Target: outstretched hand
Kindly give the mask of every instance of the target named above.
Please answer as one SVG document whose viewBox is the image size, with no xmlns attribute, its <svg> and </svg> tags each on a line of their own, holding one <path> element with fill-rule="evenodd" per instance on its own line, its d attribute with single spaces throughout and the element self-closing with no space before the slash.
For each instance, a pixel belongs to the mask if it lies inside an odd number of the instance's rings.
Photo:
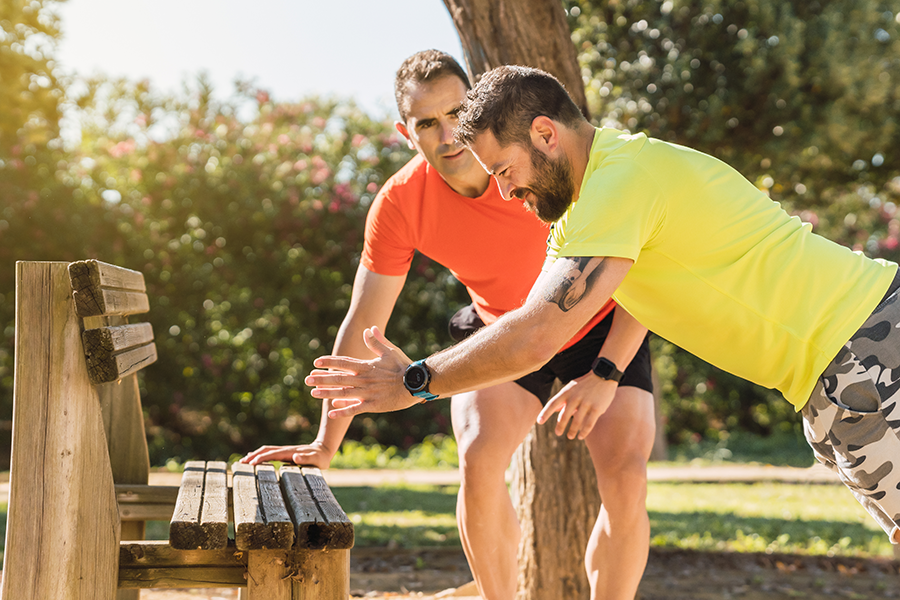
<svg viewBox="0 0 900 600">
<path fill-rule="evenodd" d="M 263 446 L 240 459 L 241 463 L 257 465 L 272 461 L 279 461 L 308 466 L 314 466 L 320 469 L 325 469 L 329 467 L 335 453 L 321 442 L 317 440 L 307 445 L 271 446 Z"/>
<path fill-rule="evenodd" d="M 568 439 L 585 439 L 591 431 L 599 418 L 609 408 L 617 389 L 617 382 L 602 379 L 589 370 L 587 374 L 568 383 L 547 403 L 536 419 L 539 424 L 545 423 L 553 413 L 559 412 L 555 432 L 557 436 L 563 436 L 568 425 Z"/>
<path fill-rule="evenodd" d="M 306 384 L 315 388 L 311 393 L 314 398 L 331 399 L 333 409 L 328 414 L 329 418 L 351 417 L 364 412 L 390 412 L 407 408 L 419 402 L 403 385 L 403 376 L 407 367 L 412 361 L 396 346 L 389 341 L 376 326 L 365 330 L 364 339 L 366 346 L 378 357 L 371 360 L 363 360 L 339 356 L 323 356 L 313 361 L 318 370 L 312 371 L 305 379 Z"/>
</svg>

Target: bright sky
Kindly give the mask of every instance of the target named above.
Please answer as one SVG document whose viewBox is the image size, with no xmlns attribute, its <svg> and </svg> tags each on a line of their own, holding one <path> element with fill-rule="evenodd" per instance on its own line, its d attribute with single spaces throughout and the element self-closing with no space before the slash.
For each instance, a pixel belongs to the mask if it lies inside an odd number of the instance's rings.
<svg viewBox="0 0 900 600">
<path fill-rule="evenodd" d="M 139 79 L 148 78 L 157 89 L 177 91 L 183 81 L 205 70 L 222 98 L 231 93 L 236 77 L 254 80 L 258 86 L 269 91 L 275 100 L 294 100 L 312 94 L 352 97 L 374 116 L 395 115 L 392 86 L 394 73 L 402 60 L 421 49 L 436 48 L 451 54 L 464 65 L 461 44 L 442 0 L 254 0 L 69 0 L 60 5 L 63 38 L 56 53 L 63 70 L 81 75 L 101 74 Z"/>
</svg>

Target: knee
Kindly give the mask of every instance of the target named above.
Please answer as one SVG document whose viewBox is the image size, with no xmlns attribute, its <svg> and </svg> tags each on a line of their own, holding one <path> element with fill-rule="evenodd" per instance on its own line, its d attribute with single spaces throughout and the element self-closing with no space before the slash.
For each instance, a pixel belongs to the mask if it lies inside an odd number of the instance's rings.
<svg viewBox="0 0 900 600">
<path fill-rule="evenodd" d="M 613 458 L 605 462 L 597 471 L 598 487 L 602 501 L 610 511 L 629 507 L 636 508 L 642 508 L 646 505 L 647 487 L 647 474 L 646 461 L 640 456 L 636 456 Z"/>
</svg>

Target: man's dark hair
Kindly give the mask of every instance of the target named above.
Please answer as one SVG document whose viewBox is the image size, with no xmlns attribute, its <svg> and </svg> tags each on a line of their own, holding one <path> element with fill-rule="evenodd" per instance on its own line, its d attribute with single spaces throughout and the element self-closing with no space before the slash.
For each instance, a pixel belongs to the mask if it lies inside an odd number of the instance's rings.
<svg viewBox="0 0 900 600">
<path fill-rule="evenodd" d="M 501 66 L 485 73 L 475 87 L 468 92 L 465 103 L 459 113 L 455 136 L 458 143 L 469 146 L 477 136 L 487 130 L 492 133 L 502 148 L 514 143 L 530 147 L 530 128 L 533 120 L 539 116 L 545 116 L 573 129 L 583 121 L 584 117 L 563 86 L 554 76 L 538 69 L 519 66 Z"/>
<path fill-rule="evenodd" d="M 457 76 L 469 90 L 471 86 L 466 73 L 453 57 L 442 51 L 432 49 L 419 52 L 406 59 L 397 71 L 395 79 L 395 97 L 401 120 L 405 123 L 408 115 L 409 107 L 408 90 L 412 87 L 421 83 L 433 81 L 446 76 Z"/>
</svg>

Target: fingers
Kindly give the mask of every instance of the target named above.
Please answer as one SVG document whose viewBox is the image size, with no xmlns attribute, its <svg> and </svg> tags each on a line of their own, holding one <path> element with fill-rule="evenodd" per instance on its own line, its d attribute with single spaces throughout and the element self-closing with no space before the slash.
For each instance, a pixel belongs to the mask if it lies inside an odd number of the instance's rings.
<svg viewBox="0 0 900 600">
<path fill-rule="evenodd" d="M 550 417 L 554 413 L 561 410 L 565 406 L 565 401 L 561 398 L 559 393 L 546 404 L 537 417 L 537 424 L 544 424 Z"/>
<path fill-rule="evenodd" d="M 274 461 L 291 462 L 293 454 L 296 450 L 298 446 L 264 446 L 242 458 L 239 462 L 252 465 L 258 465 L 267 462 Z"/>
<path fill-rule="evenodd" d="M 328 417 L 334 419 L 352 417 L 365 411 L 363 403 L 359 401 L 347 400 L 336 400 L 332 402 L 332 409 L 328 413 Z"/>
<path fill-rule="evenodd" d="M 352 373 L 356 373 L 366 361 L 361 360 L 348 357 L 327 355 L 316 358 L 313 363 L 315 367 L 321 369 L 341 371 Z"/>
</svg>

